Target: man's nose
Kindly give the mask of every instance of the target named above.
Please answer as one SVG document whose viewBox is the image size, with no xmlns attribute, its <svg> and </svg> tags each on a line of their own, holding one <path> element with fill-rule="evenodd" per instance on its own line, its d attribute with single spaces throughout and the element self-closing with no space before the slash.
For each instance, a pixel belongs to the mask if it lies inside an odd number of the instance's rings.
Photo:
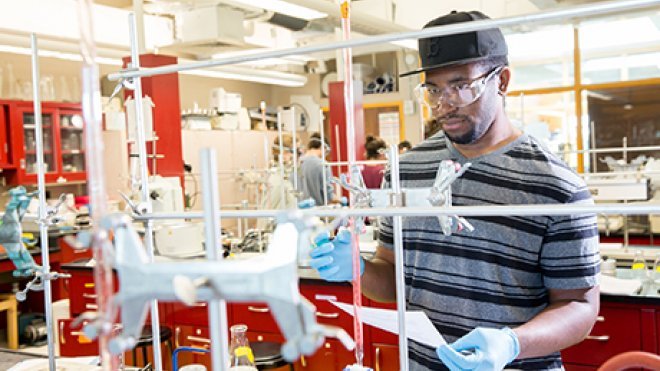
<svg viewBox="0 0 660 371">
<path fill-rule="evenodd" d="M 436 105 L 434 106 L 433 111 L 434 117 L 442 117 L 451 113 L 455 113 L 458 109 L 458 107 L 455 107 L 450 104 L 442 99 L 439 99 Z"/>
</svg>

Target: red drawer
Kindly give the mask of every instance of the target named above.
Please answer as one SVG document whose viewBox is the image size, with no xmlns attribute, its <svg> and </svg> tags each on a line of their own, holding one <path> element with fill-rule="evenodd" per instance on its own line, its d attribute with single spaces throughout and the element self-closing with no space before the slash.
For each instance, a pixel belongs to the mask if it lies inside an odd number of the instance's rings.
<svg viewBox="0 0 660 371">
<path fill-rule="evenodd" d="M 300 293 L 316 306 L 316 317 L 318 322 L 323 324 L 340 327 L 347 331 L 349 334 L 353 334 L 353 317 L 349 314 L 341 310 L 327 300 L 330 299 L 345 303 L 353 303 L 352 288 L 349 286 L 337 286 L 321 285 L 305 284 L 300 286 Z M 367 302 L 367 298 L 363 298 L 363 302 Z"/>
<path fill-rule="evenodd" d="M 230 326 L 239 323 L 247 325 L 249 331 L 276 333 L 280 333 L 279 328 L 273 317 L 267 304 L 263 303 L 242 303 L 240 304 L 231 304 L 231 317 Z"/>
<path fill-rule="evenodd" d="M 398 345 L 398 335 L 370 326 L 368 326 L 372 342 L 377 343 L 393 345 Z M 385 309 L 396 310 L 396 303 L 381 303 L 373 301 L 370 301 L 369 304 L 372 307 Z"/>
<path fill-rule="evenodd" d="M 633 309 L 601 307 L 599 318 L 587 339 L 576 345 L 562 351 L 562 357 L 565 362 L 574 364 L 598 366 L 613 356 L 628 351 L 641 350 L 641 341 L 640 337 L 641 327 L 641 312 L 637 309 Z"/>
<path fill-rule="evenodd" d="M 86 338 L 83 334 L 83 328 L 87 321 L 84 321 L 82 326 L 79 328 L 71 328 L 72 319 L 58 320 L 58 332 L 60 351 L 60 355 L 68 357 L 83 356 L 90 356 L 98 354 L 99 350 L 99 345 L 97 341 L 92 341 Z"/>
<path fill-rule="evenodd" d="M 184 304 L 176 302 L 178 303 L 172 303 L 172 317 L 175 323 L 197 326 L 207 326 L 208 322 L 208 304 L 205 302 L 197 303 L 192 306 L 187 306 Z M 229 311 L 230 305 L 226 305 Z"/>
</svg>

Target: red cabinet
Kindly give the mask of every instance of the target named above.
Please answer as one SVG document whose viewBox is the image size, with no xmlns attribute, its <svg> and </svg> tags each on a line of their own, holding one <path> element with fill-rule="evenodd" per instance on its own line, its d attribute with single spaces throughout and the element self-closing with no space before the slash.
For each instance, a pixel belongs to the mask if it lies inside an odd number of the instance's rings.
<svg viewBox="0 0 660 371">
<path fill-rule="evenodd" d="M 373 362 L 372 366 L 375 371 L 399 371 L 399 358 L 398 345 L 378 343 L 373 343 L 370 347 Z"/>
<path fill-rule="evenodd" d="M 66 357 L 84 356 L 98 354 L 99 344 L 98 346 L 98 341 L 92 341 L 85 337 L 82 329 L 87 323 L 87 321 L 83 321 L 81 326 L 77 328 L 73 328 L 71 324 L 75 320 L 71 319 L 58 320 L 58 331 L 60 351 L 60 355 Z"/>
<path fill-rule="evenodd" d="M 80 105 L 76 104 L 54 103 L 43 103 L 42 108 L 42 129 L 45 175 L 46 183 L 60 182 L 81 181 L 86 180 L 85 167 L 84 129 Z M 6 175 L 10 184 L 33 184 L 37 182 L 36 137 L 34 108 L 30 102 L 11 102 L 5 103 L 5 108 L 8 131 L 7 149 L 8 148 L 7 160 L 4 166 Z M 0 155 L 0 164 L 2 160 Z"/>
<path fill-rule="evenodd" d="M 607 360 L 614 356 L 624 352 L 633 351 L 642 351 L 654 353 L 658 353 L 658 345 L 660 341 L 660 325 L 656 324 L 660 316 L 660 307 L 651 300 L 644 301 L 642 297 L 640 303 L 630 303 L 615 301 L 608 301 L 606 297 L 602 297 L 599 315 L 596 323 L 587 338 L 578 344 L 562 351 L 562 358 L 567 370 L 595 370 Z M 630 298 L 631 302 L 637 298 Z"/>
</svg>

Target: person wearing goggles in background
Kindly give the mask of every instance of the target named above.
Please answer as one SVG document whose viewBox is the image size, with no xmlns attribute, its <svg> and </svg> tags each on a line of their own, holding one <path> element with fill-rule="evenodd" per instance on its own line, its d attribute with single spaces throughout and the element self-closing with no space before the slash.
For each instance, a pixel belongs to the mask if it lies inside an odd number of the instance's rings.
<svg viewBox="0 0 660 371">
<path fill-rule="evenodd" d="M 448 343 L 435 349 L 410 340 L 408 356 L 411 370 L 500 370 L 504 368 L 534 370 L 563 370 L 560 350 L 580 342 L 588 334 L 596 319 L 599 306 L 598 274 L 599 270 L 598 235 L 595 214 L 554 216 L 476 216 L 466 218 L 476 228 L 471 232 L 465 229 L 444 236 L 436 216 L 403 218 L 403 236 L 407 310 L 424 310 Z M 419 45 L 422 68 L 403 75 L 425 72 L 423 82 L 415 91 L 429 109 L 440 130 L 400 157 L 401 188 L 432 187 L 441 160 L 472 164 L 452 185 L 453 206 L 532 204 L 592 204 L 593 200 L 582 179 L 539 141 L 514 127 L 505 113 L 504 102 L 511 76 L 506 42 L 499 28 L 421 39 Z M 381 218 L 379 234 L 380 244 L 373 260 L 360 260 L 362 292 L 372 300 L 390 302 L 396 300 L 392 219 Z M 351 234 L 344 230 L 332 239 L 327 234 L 317 236 L 311 264 L 325 280 L 352 281 Z M 477 11 L 449 13 L 428 23 L 428 27 L 487 19 L 485 15 Z M 384 188 L 390 187 L 389 173 L 385 173 Z"/>
</svg>

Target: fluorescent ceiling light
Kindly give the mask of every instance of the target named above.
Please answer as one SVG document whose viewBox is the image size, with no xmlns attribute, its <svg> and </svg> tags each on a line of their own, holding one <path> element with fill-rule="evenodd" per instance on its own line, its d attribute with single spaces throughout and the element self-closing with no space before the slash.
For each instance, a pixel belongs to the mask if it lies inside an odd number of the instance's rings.
<svg viewBox="0 0 660 371">
<path fill-rule="evenodd" d="M 78 62 L 82 62 L 82 56 L 79 54 L 69 53 L 39 49 L 37 54 L 41 57 L 46 57 Z M 10 53 L 24 55 L 32 55 L 32 51 L 31 48 L 18 47 L 6 45 L 0 45 L 0 52 Z M 99 57 L 95 58 L 97 63 L 105 65 L 122 66 L 122 61 L 118 59 Z"/>
<path fill-rule="evenodd" d="M 207 77 L 243 81 L 266 84 L 290 87 L 303 87 L 307 82 L 307 77 L 300 75 L 274 71 L 265 71 L 248 68 L 229 66 L 216 67 L 218 68 L 183 71 L 179 73 L 184 74 Z"/>
<path fill-rule="evenodd" d="M 324 18 L 328 16 L 327 14 L 305 7 L 293 4 L 280 0 L 231 0 L 234 2 L 279 13 L 298 18 L 309 20 Z"/>
</svg>

